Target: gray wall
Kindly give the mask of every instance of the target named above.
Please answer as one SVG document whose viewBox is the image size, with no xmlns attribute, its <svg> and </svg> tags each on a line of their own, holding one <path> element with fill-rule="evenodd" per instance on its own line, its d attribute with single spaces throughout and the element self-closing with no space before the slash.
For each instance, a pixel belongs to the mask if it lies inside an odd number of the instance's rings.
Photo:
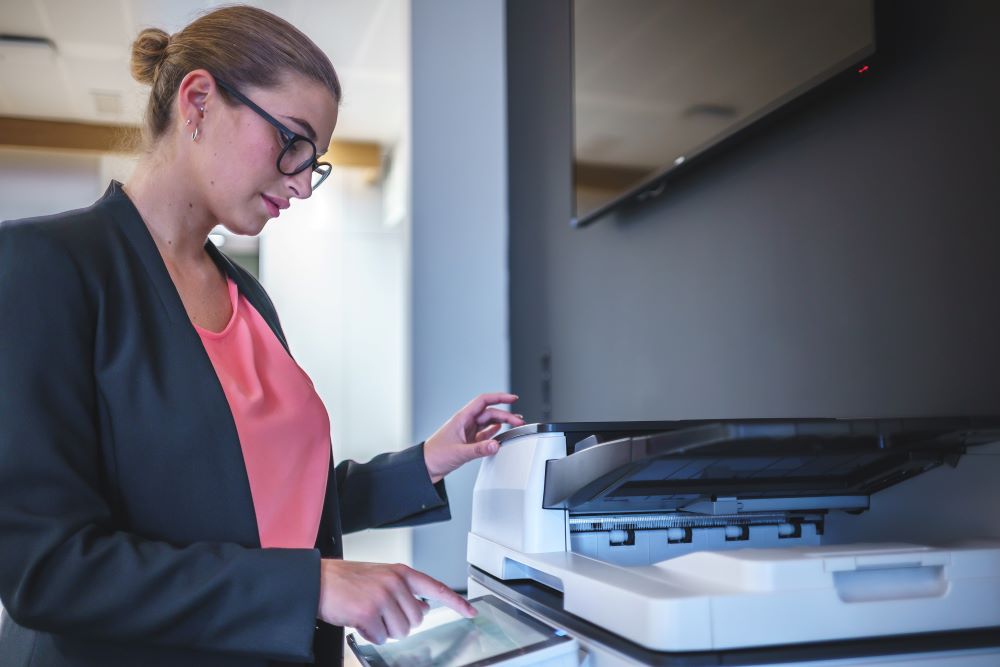
<svg viewBox="0 0 1000 667">
<path fill-rule="evenodd" d="M 509 383 L 509 358 L 506 303 L 507 283 L 506 147 L 503 1 L 420 0 L 411 4 L 412 24 L 412 168 L 411 236 L 412 288 L 412 408 L 414 441 L 422 440 L 474 396 L 485 391 L 507 391 Z M 453 520 L 415 529 L 413 536 L 413 566 L 460 590 L 466 587 L 466 538 L 471 524 L 471 494 L 479 464 L 470 464 L 449 476 L 447 482 Z"/>
<path fill-rule="evenodd" d="M 512 389 L 522 396 L 521 410 L 529 419 L 590 420 L 812 416 L 883 416 L 1000 413 L 1000 228 L 998 224 L 996 151 L 1000 146 L 1000 96 L 995 78 L 1000 59 L 1000 3 L 883 0 L 878 6 L 879 56 L 869 77 L 821 93 L 673 184 L 660 199 L 620 212 L 582 229 L 569 229 L 571 125 L 569 1 L 507 0 Z M 542 357 L 551 351 L 551 398 L 545 398 Z"/>
</svg>

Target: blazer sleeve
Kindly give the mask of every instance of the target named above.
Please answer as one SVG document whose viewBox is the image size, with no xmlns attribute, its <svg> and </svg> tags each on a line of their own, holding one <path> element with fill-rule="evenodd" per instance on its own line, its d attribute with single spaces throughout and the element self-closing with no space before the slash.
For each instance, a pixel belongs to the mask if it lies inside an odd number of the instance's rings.
<svg viewBox="0 0 1000 667">
<path fill-rule="evenodd" d="M 444 480 L 432 484 L 426 467 L 422 443 L 402 451 L 382 454 L 365 463 L 359 463 L 349 460 L 339 463 L 336 468 L 337 488 L 342 528 L 345 533 L 371 528 L 382 528 L 417 525 L 450 519 L 450 510 Z"/>
<path fill-rule="evenodd" d="M 146 539 L 115 529 L 103 473 L 96 415 L 100 401 L 92 370 L 99 298 L 85 288 L 85 274 L 55 236 L 32 225 L 0 223 L 0 599 L 15 623 L 40 631 L 105 640 L 137 642 L 254 655 L 278 660 L 310 661 L 319 591 L 319 551 L 311 550 L 253 549 L 230 543 L 171 544 Z"/>
</svg>

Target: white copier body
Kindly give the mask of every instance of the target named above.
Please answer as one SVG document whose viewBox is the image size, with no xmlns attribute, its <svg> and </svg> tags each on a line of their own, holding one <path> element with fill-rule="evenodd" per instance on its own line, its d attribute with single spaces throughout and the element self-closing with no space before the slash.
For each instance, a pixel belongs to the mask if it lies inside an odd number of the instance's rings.
<svg viewBox="0 0 1000 667">
<path fill-rule="evenodd" d="M 469 597 L 491 593 L 577 639 L 583 663 L 596 667 L 622 664 L 725 665 L 1000 665 L 1000 531 L 977 534 L 955 533 L 947 516 L 879 516 L 880 493 L 896 497 L 883 505 L 893 514 L 934 505 L 927 492 L 963 497 L 970 479 L 995 480 L 1000 470 L 1000 420 L 960 418 L 911 420 L 831 420 L 534 424 L 502 433 L 499 453 L 483 462 L 474 490 L 472 526 L 468 541 Z M 909 485 L 921 490 L 921 499 L 900 503 L 897 493 Z M 957 511 L 982 512 L 991 508 L 967 507 Z"/>
</svg>

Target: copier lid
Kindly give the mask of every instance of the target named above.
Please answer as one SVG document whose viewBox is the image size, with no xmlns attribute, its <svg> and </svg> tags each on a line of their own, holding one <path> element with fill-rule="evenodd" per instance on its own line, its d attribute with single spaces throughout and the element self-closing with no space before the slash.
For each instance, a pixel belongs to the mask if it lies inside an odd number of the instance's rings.
<svg viewBox="0 0 1000 667">
<path fill-rule="evenodd" d="M 798 498 L 822 496 L 867 496 L 945 463 L 954 466 L 969 446 L 1000 441 L 1000 417 L 953 417 L 900 419 L 777 419 L 653 422 L 537 424 L 510 430 L 500 438 L 507 439 L 533 432 L 560 431 L 567 434 L 567 457 L 547 462 L 543 505 L 547 508 L 564 508 L 579 512 L 675 511 L 699 506 L 699 501 L 722 499 Z"/>
</svg>

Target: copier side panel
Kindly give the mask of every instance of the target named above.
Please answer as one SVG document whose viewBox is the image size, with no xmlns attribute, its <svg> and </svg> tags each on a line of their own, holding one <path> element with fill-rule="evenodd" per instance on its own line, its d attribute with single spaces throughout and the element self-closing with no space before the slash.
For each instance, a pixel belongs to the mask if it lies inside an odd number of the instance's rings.
<svg viewBox="0 0 1000 667">
<path fill-rule="evenodd" d="M 504 442 L 496 455 L 483 459 L 474 489 L 471 532 L 496 543 L 524 553 L 536 553 L 566 550 L 565 510 L 543 509 L 545 461 L 565 456 L 566 444 L 565 437 L 559 433 L 539 433 L 518 437 Z"/>
</svg>

